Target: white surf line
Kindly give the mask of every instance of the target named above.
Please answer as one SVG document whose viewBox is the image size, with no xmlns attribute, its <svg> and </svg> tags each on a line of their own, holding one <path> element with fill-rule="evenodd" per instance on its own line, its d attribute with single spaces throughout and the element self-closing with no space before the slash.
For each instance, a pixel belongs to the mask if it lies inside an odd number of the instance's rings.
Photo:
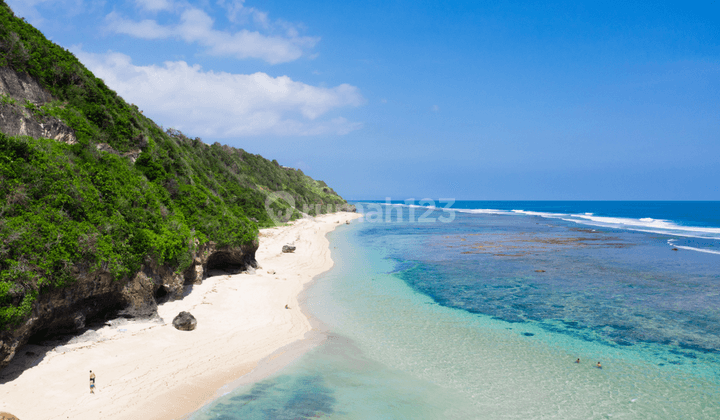
<svg viewBox="0 0 720 420">
<path fill-rule="evenodd" d="M 709 250 L 705 249 L 690 247 L 686 246 L 682 246 L 674 244 L 675 239 L 671 239 L 669 240 L 668 241 L 668 245 L 672 246 L 675 248 L 688 250 L 706 253 L 715 254 L 720 255 L 720 251 Z"/>
</svg>

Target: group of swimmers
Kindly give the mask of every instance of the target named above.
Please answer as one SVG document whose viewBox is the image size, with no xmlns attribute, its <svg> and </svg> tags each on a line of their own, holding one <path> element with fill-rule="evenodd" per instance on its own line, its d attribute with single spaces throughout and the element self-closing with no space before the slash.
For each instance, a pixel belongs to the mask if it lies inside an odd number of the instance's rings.
<svg viewBox="0 0 720 420">
<path fill-rule="evenodd" d="M 602 369 L 602 366 L 600 362 L 598 361 L 596 365 L 597 368 Z M 574 362 L 578 364 L 580 363 L 580 359 L 579 358 Z"/>
</svg>

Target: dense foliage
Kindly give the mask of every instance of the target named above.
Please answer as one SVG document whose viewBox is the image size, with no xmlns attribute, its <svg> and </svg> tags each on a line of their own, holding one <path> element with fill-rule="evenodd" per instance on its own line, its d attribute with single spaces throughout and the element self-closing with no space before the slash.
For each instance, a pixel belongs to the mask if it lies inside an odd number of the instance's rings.
<svg viewBox="0 0 720 420">
<path fill-rule="evenodd" d="M 18 17 L 0 0 L 0 65 L 30 75 L 52 94 L 55 100 L 45 104 L 24 104 L 25 108 L 39 117 L 55 116 L 74 129 L 78 142 L 72 145 L 45 139 L 0 135 L 0 329 L 20 323 L 28 314 L 37 295 L 50 289 L 71 284 L 79 270 L 106 269 L 120 281 L 133 276 L 148 255 L 180 272 L 191 264 L 190 252 L 196 241 L 238 246 L 256 241 L 259 226 L 274 224 L 264 208 L 269 194 L 279 191 L 289 194 L 296 208 L 315 214 L 319 203 L 326 212 L 331 204 L 346 203 L 322 182 L 313 180 L 298 170 L 282 167 L 257 155 L 219 144 L 207 145 L 198 138 L 192 139 L 175 130 L 164 131 L 132 105 L 128 104 L 89 71 L 68 51 L 50 42 L 37 30 Z M 289 209 L 287 201 L 272 201 L 274 210 Z M 3 96 L 3 104 L 18 102 Z M 135 163 L 126 153 L 137 155 Z"/>
</svg>

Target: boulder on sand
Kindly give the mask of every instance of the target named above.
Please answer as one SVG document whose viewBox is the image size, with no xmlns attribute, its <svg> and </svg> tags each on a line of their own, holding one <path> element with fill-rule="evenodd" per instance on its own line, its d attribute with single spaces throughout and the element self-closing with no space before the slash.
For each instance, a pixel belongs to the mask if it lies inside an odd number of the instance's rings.
<svg viewBox="0 0 720 420">
<path fill-rule="evenodd" d="M 283 253 L 293 253 L 296 249 L 297 248 L 293 245 L 283 245 L 282 250 Z"/>
<path fill-rule="evenodd" d="M 183 331 L 191 331 L 195 329 L 197 324 L 196 318 L 188 312 L 182 310 L 173 320 L 173 326 L 177 329 Z"/>
</svg>

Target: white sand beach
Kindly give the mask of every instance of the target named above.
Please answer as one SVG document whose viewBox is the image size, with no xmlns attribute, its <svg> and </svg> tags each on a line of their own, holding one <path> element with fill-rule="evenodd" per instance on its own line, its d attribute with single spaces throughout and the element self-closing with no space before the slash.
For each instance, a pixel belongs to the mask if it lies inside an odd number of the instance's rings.
<svg viewBox="0 0 720 420">
<path fill-rule="evenodd" d="M 261 267 L 255 274 L 222 275 L 208 278 L 192 288 L 185 298 L 160 305 L 158 310 L 162 322 L 116 320 L 56 348 L 28 345 L 19 350 L 14 362 L 0 373 L 0 412 L 10 412 L 21 420 L 86 419 L 143 419 L 152 420 L 179 419 L 194 411 L 216 396 L 219 389 L 252 371 L 260 361 L 284 346 L 302 339 L 313 327 L 298 306 L 298 295 L 314 277 L 330 269 L 333 264 L 329 243 L 325 235 L 339 225 L 361 216 L 353 213 L 338 213 L 295 221 L 287 226 L 262 230 L 256 259 Z M 181 311 L 190 311 L 197 320 L 195 331 L 179 331 L 172 326 L 172 320 Z M 97 375 L 95 394 L 89 392 L 89 370 Z M 293 243 L 297 248 L 294 253 L 282 254 L 282 245 Z"/>
</svg>

